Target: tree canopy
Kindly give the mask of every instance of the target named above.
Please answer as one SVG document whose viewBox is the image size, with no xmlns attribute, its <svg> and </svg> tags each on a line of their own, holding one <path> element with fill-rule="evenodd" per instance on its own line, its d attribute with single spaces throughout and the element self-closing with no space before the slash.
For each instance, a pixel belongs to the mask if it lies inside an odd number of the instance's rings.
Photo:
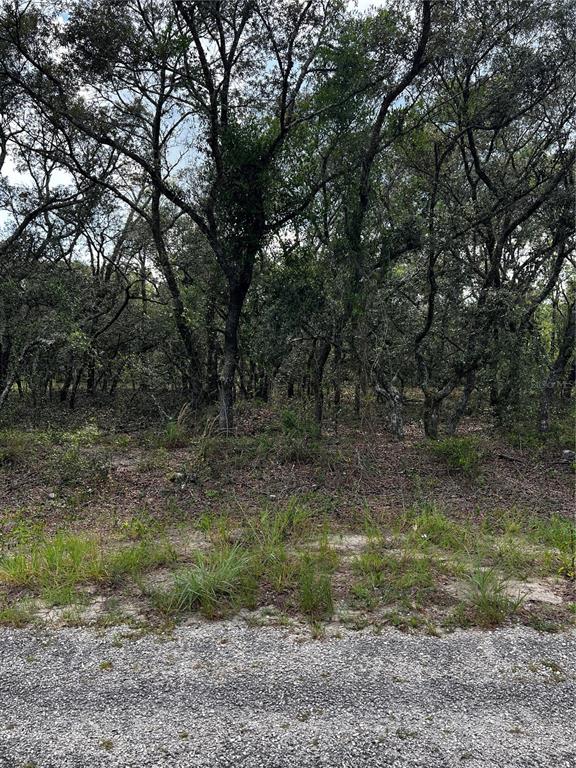
<svg viewBox="0 0 576 768">
<path fill-rule="evenodd" d="M 344 0 L 73 0 L 66 3 L 0 0 L 0 407 L 18 390 L 39 402 L 50 396 L 74 406 L 79 395 L 110 398 L 129 387 L 155 394 L 172 391 L 195 410 L 217 404 L 221 430 L 233 432 L 235 399 L 281 395 L 308 401 L 320 426 L 329 413 L 336 421 L 346 399 L 359 411 L 368 396 L 383 402 L 394 435 L 403 437 L 403 405 L 410 390 L 421 392 L 424 432 L 434 439 L 441 428 L 453 433 L 473 402 L 484 402 L 501 423 L 528 409 L 541 430 L 549 429 L 551 407 L 570 396 L 574 380 L 575 279 L 574 246 L 574 2 L 544 0 L 392 0 L 362 13 Z"/>
</svg>

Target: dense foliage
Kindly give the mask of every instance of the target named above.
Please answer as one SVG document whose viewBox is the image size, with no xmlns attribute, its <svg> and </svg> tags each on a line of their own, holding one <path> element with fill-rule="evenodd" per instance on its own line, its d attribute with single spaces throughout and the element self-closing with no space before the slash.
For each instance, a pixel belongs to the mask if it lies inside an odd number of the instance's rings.
<svg viewBox="0 0 576 768">
<path fill-rule="evenodd" d="M 526 414 L 543 432 L 550 429 L 552 408 L 570 400 L 574 381 L 576 275 L 574 267 L 574 103 L 573 80 L 575 5 L 569 0 L 393 0 L 364 13 L 342 0 L 85 0 L 30 2 L 0 0 L 0 408 L 13 396 L 76 403 L 78 395 L 110 399 L 125 389 L 146 392 L 154 402 L 169 390 L 196 409 L 219 403 L 221 429 L 233 430 L 235 398 L 299 397 L 310 403 L 318 423 L 350 401 L 359 412 L 367 397 L 377 397 L 387 409 L 391 430 L 401 438 L 406 390 L 421 391 L 425 433 L 454 432 L 470 407 L 490 407 L 500 424 Z"/>
</svg>

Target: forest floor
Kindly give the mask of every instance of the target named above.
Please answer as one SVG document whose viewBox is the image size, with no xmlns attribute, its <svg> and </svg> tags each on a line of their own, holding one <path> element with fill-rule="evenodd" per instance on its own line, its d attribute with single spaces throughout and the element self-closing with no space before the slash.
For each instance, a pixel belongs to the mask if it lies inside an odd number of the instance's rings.
<svg viewBox="0 0 576 768">
<path fill-rule="evenodd" d="M 143 632 L 168 630 L 199 612 L 209 619 L 238 615 L 250 625 L 306 626 L 313 636 L 337 635 L 345 628 L 382 630 L 387 625 L 418 633 L 443 634 L 462 627 L 526 624 L 539 630 L 558 631 L 576 620 L 574 578 L 574 468 L 563 460 L 561 443 L 540 444 L 527 430 L 503 436 L 481 419 L 468 419 L 458 438 L 426 441 L 417 422 L 407 424 L 405 441 L 394 441 L 374 413 L 327 428 L 321 440 L 305 417 L 285 408 L 242 403 L 235 437 L 216 436 L 211 418 L 195 424 L 189 417 L 158 425 L 102 408 L 12 414 L 0 431 L 0 623 L 7 625 L 129 625 Z"/>
</svg>

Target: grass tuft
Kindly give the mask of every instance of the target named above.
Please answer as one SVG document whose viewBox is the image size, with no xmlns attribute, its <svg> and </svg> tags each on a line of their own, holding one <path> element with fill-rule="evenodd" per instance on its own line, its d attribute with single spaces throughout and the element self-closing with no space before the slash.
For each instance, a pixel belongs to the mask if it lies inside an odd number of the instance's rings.
<svg viewBox="0 0 576 768">
<path fill-rule="evenodd" d="M 156 443 L 157 447 L 171 450 L 186 447 L 190 441 L 188 431 L 184 425 L 179 420 L 170 420 L 165 426 L 156 436 Z"/>
<path fill-rule="evenodd" d="M 179 612 L 199 609 L 207 616 L 215 616 L 222 612 L 224 608 L 233 603 L 241 602 L 253 588 L 252 573 L 252 559 L 250 554 L 233 545 L 198 554 L 196 562 L 192 567 L 176 574 L 173 588 L 167 598 L 167 606 L 169 610 Z"/>
<path fill-rule="evenodd" d="M 496 626 L 517 612 L 525 597 L 511 598 L 507 592 L 507 580 L 492 569 L 478 569 L 468 576 L 465 605 L 474 624 L 484 627 Z"/>
<path fill-rule="evenodd" d="M 426 505 L 423 511 L 414 518 L 412 525 L 413 534 L 411 538 L 414 543 L 429 543 L 448 550 L 459 551 L 470 545 L 471 541 L 471 532 L 469 528 L 450 519 L 433 505 Z"/>
<path fill-rule="evenodd" d="M 330 574 L 323 567 L 318 558 L 305 553 L 301 558 L 299 566 L 298 583 L 298 605 L 302 613 L 308 617 L 315 620 L 331 618 L 334 610 L 331 579 Z"/>
</svg>

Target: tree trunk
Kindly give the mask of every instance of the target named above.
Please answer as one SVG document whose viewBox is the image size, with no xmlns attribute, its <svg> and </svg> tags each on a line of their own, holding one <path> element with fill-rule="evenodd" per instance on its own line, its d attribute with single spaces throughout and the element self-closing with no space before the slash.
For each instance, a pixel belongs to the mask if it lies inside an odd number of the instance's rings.
<svg viewBox="0 0 576 768">
<path fill-rule="evenodd" d="M 11 338 L 7 335 L 3 335 L 1 339 L 0 348 L 0 386 L 4 387 L 8 381 L 9 373 L 9 367 L 12 345 Z"/>
<path fill-rule="evenodd" d="M 224 337 L 223 360 L 219 383 L 220 399 L 219 425 L 221 430 L 228 434 L 234 429 L 234 414 L 233 410 L 235 393 L 234 381 L 238 357 L 238 329 L 243 305 L 247 290 L 241 286 L 230 287 Z"/>
<path fill-rule="evenodd" d="M 68 394 L 69 389 L 73 379 L 73 370 L 71 366 L 67 371 L 64 381 L 60 390 L 59 397 L 60 402 L 63 403 L 66 401 Z"/>
<path fill-rule="evenodd" d="M 314 399 L 314 410 L 316 423 L 320 426 L 322 424 L 324 399 L 323 394 L 323 378 L 325 366 L 331 349 L 331 343 L 325 339 L 320 341 L 315 357 L 312 378 L 312 391 Z"/>
<path fill-rule="evenodd" d="M 466 412 L 470 397 L 475 388 L 476 382 L 476 370 L 471 370 L 467 373 L 464 387 L 460 398 L 449 420 L 447 427 L 448 432 L 451 436 L 455 434 L 461 420 Z"/>
<path fill-rule="evenodd" d="M 553 364 L 547 377 L 543 387 L 540 400 L 539 417 L 539 429 L 542 434 L 546 432 L 550 429 L 549 418 L 550 408 L 556 386 L 568 364 L 574 351 L 574 346 L 576 339 L 576 308 L 575 304 L 570 304 L 567 323 L 556 359 Z"/>
<path fill-rule="evenodd" d="M 400 440 L 404 437 L 403 407 L 402 392 L 402 384 L 398 377 L 394 376 L 391 381 L 383 385 L 376 384 L 376 394 L 384 396 L 390 408 L 389 421 L 390 430 L 395 437 Z"/>
<path fill-rule="evenodd" d="M 356 417 L 360 417 L 361 403 L 361 387 L 359 382 L 357 381 L 355 385 L 354 396 L 354 412 Z"/>
<path fill-rule="evenodd" d="M 423 419 L 425 435 L 431 439 L 437 439 L 441 405 L 443 401 L 429 394 L 425 394 Z"/>
<path fill-rule="evenodd" d="M 72 411 L 74 408 L 78 389 L 83 373 L 83 366 L 77 372 L 73 383 L 70 395 L 69 403 L 69 407 Z"/>
<path fill-rule="evenodd" d="M 95 392 L 96 370 L 94 355 L 91 350 L 87 365 L 86 390 L 87 394 L 93 396 Z"/>
<path fill-rule="evenodd" d="M 334 339 L 333 372 L 334 400 L 334 425 L 337 432 L 341 406 L 341 392 L 342 370 L 342 340 L 341 335 L 337 332 Z"/>
<path fill-rule="evenodd" d="M 206 357 L 205 360 L 206 378 L 203 395 L 205 401 L 209 403 L 214 403 L 218 396 L 218 354 L 217 339 L 215 325 L 216 300 L 213 294 L 208 303 L 206 315 L 207 339 Z"/>
<path fill-rule="evenodd" d="M 564 380 L 562 384 L 562 391 L 561 395 L 563 400 L 567 402 L 570 400 L 573 390 L 576 384 L 576 358 L 570 367 Z"/>
</svg>

